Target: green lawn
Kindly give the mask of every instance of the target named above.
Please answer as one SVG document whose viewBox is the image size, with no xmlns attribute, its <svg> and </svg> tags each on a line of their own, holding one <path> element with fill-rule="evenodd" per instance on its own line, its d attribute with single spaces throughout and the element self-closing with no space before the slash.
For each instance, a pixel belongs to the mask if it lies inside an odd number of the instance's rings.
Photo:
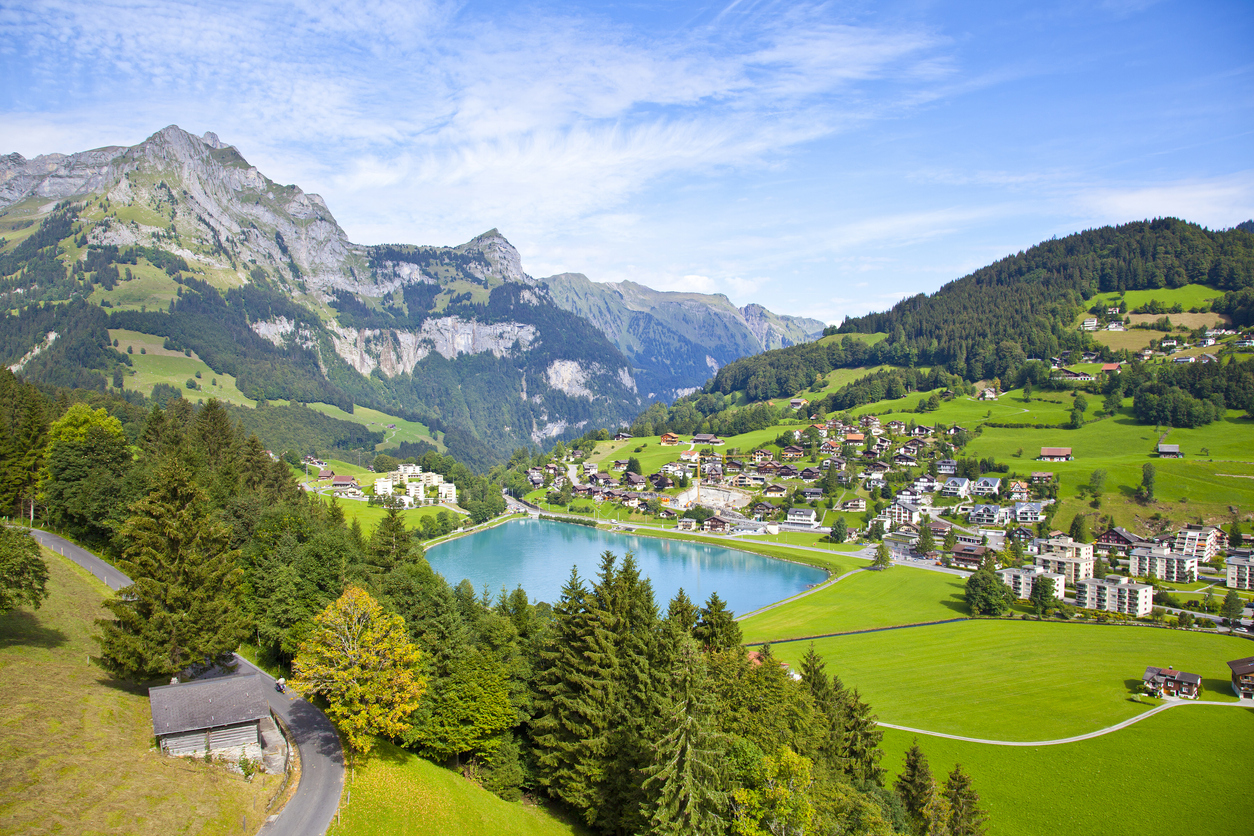
<svg viewBox="0 0 1254 836">
<path fill-rule="evenodd" d="M 365 535 L 369 536 L 387 513 L 387 509 L 380 506 L 371 506 L 366 501 L 341 499 L 337 502 L 344 511 L 346 520 L 351 524 L 353 519 L 358 520 Z M 412 530 L 421 524 L 421 518 L 425 516 L 435 516 L 442 510 L 449 510 L 441 506 L 420 506 L 420 507 L 402 510 L 401 515 L 407 527 Z M 463 521 L 469 518 L 461 517 Z"/>
<path fill-rule="evenodd" d="M 352 798 L 343 809 L 340 822 L 332 825 L 328 832 L 332 836 L 445 836 L 449 834 L 499 834 L 503 836 L 567 836 L 584 833 L 583 829 L 538 805 L 506 802 L 459 775 L 381 740 L 367 762 L 356 766 L 352 782 L 346 787 Z"/>
<path fill-rule="evenodd" d="M 62 557 L 43 550 L 50 571 L 49 598 L 38 611 L 20 608 L 0 616 L 0 783 L 0 833 L 27 834 L 79 833 L 176 834 L 233 833 L 255 833 L 265 819 L 264 807 L 277 786 L 278 776 L 260 776 L 250 783 L 227 771 L 192 760 L 163 757 L 155 750 L 146 688 L 119 685 L 86 659 L 100 650 L 93 640 L 94 619 L 108 614 L 100 605 L 109 592 L 100 582 Z"/>
<path fill-rule="evenodd" d="M 1130 687 L 1138 683 L 1147 665 L 1170 666 L 1202 676 L 1205 700 L 1233 700 L 1226 661 L 1250 655 L 1250 643 L 1230 636 L 1140 627 L 1085 625 L 1046 622 L 978 620 L 816 640 L 815 648 L 826 660 L 828 669 L 859 690 L 884 722 L 957 735 L 1009 740 L 1055 739 L 1098 730 L 1147 710 L 1144 704 L 1129 700 Z M 806 641 L 775 645 L 776 656 L 795 665 L 810 645 Z"/>
<path fill-rule="evenodd" d="M 1127 304 L 1129 312 L 1153 300 L 1157 300 L 1167 308 L 1179 303 L 1186 310 L 1200 306 L 1223 295 L 1223 291 L 1199 284 L 1191 284 L 1178 288 L 1165 288 L 1103 293 L 1095 296 L 1090 300 L 1089 307 L 1099 302 L 1104 306 L 1114 306 L 1121 296 Z M 1093 316 L 1086 311 L 1080 319 Z"/>
<path fill-rule="evenodd" d="M 335 418 L 360 424 L 369 428 L 386 432 L 384 441 L 377 445 L 376 450 L 395 449 L 403 442 L 427 442 L 441 450 L 445 449 L 442 442 L 433 437 L 428 427 L 421 423 L 408 421 L 367 407 L 355 406 L 353 413 L 348 413 L 333 405 L 322 403 L 309 403 L 309 408 Z M 395 425 L 390 430 L 387 425 Z"/>
<path fill-rule="evenodd" d="M 922 736 L 916 737 L 939 781 L 959 762 L 970 775 L 989 815 L 989 836 L 1039 836 L 1044 833 L 1083 836 L 1135 833 L 1139 836 L 1177 836 L 1186 821 L 1189 832 L 1212 834 L 1249 832 L 1248 823 L 1254 819 L 1254 794 L 1249 792 L 1250 775 L 1254 772 L 1254 710 L 1212 706 L 1175 707 L 1121 731 L 1077 743 L 1046 747 L 1001 747 Z M 885 728 L 882 748 L 885 753 L 883 764 L 895 779 L 914 734 Z"/>
<path fill-rule="evenodd" d="M 963 600 L 964 578 L 943 573 L 908 567 L 894 567 L 886 571 L 864 571 L 829 586 L 817 592 L 747 619 L 740 624 L 746 642 L 759 642 L 940 620 L 965 616 L 967 609 Z M 790 658 L 804 654 L 803 644 L 779 645 L 776 652 Z M 849 560 L 838 573 L 870 565 L 864 560 Z"/>
<path fill-rule="evenodd" d="M 150 396 L 156 383 L 163 383 L 176 387 L 187 400 L 193 401 L 215 397 L 221 401 L 252 407 L 256 404 L 240 392 L 232 375 L 215 373 L 194 351 L 187 357 L 183 352 L 163 348 L 164 337 L 119 329 L 113 329 L 108 331 L 110 339 L 118 340 L 117 350 L 126 353 L 129 346 L 133 373 L 126 375 L 123 388 L 138 391 Z M 186 389 L 186 382 L 191 378 L 198 388 L 192 390 Z"/>
</svg>

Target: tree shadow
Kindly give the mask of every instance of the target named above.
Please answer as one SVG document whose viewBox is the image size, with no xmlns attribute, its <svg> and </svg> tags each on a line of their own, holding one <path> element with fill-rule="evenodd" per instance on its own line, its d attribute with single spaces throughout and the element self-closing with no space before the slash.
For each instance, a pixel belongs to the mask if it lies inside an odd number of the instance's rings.
<svg viewBox="0 0 1254 836">
<path fill-rule="evenodd" d="M 9 612 L 0 617 L 0 649 L 17 646 L 36 647 L 44 649 L 52 649 L 62 646 L 68 641 L 68 637 L 57 629 L 45 627 L 35 613 L 22 609 Z"/>
<path fill-rule="evenodd" d="M 969 615 L 970 611 L 964 596 L 955 593 L 948 598 L 941 601 L 941 605 L 962 615 Z"/>
</svg>

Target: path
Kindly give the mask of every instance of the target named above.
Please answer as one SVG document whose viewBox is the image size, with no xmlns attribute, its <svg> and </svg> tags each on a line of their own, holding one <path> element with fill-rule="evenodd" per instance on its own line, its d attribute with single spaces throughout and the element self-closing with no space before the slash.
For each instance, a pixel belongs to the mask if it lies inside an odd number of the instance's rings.
<svg viewBox="0 0 1254 836">
<path fill-rule="evenodd" d="M 878 726 L 914 733 L 966 742 L 1015 747 L 1033 747 L 1058 745 L 1077 742 L 1102 736 L 1125 728 L 1163 711 L 1177 706 L 1188 705 L 1204 705 L 1249 708 L 1254 705 L 1254 701 L 1244 700 L 1233 702 L 1179 700 L 1166 703 L 1129 719 L 1097 731 L 1066 738 L 1038 741 L 1010 741 L 983 739 L 942 733 L 887 723 L 877 722 Z"/>
<path fill-rule="evenodd" d="M 292 694 L 281 694 L 271 688 L 266 690 L 270 707 L 286 723 L 298 750 L 301 764 L 301 775 L 295 793 L 277 816 L 258 831 L 265 836 L 320 836 L 325 833 L 337 811 L 344 779 L 343 753 L 335 729 L 323 713 L 310 703 Z M 41 544 L 91 572 L 114 591 L 131 585 L 130 578 L 92 553 L 57 535 L 35 529 L 29 532 Z M 251 668 L 273 685 L 274 678 L 236 654 L 236 661 L 246 668 Z"/>
</svg>

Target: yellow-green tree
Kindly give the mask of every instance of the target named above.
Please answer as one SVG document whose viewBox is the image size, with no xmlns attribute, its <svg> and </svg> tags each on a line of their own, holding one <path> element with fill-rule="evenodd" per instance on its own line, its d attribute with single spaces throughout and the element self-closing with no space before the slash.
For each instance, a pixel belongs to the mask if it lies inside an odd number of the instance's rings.
<svg viewBox="0 0 1254 836">
<path fill-rule="evenodd" d="M 783 746 L 776 757 L 766 756 L 761 763 L 755 786 L 738 788 L 733 794 L 733 812 L 732 833 L 738 836 L 799 836 L 808 832 L 814 815 L 814 808 L 810 794 L 812 783 L 811 760 Z"/>
<path fill-rule="evenodd" d="M 403 619 L 386 611 L 364 590 L 352 584 L 315 619 L 317 626 L 311 636 L 302 643 L 293 664 L 293 688 L 301 693 L 322 695 L 328 702 L 327 714 L 342 732 L 352 752 L 364 753 L 370 750 L 374 733 L 397 737 L 409 728 L 407 718 L 415 711 L 426 686 L 419 673 L 419 651 L 409 640 Z"/>
</svg>

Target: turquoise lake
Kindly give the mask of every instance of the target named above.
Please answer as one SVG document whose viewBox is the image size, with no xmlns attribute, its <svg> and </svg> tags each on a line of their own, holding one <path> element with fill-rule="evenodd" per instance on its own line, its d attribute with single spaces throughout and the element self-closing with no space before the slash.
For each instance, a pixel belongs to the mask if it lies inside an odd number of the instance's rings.
<svg viewBox="0 0 1254 836">
<path fill-rule="evenodd" d="M 486 584 L 494 597 L 503 586 L 509 591 L 521 585 L 531 600 L 557 601 L 574 565 L 590 587 L 600 566 L 600 555 L 608 549 L 621 558 L 628 552 L 633 553 L 643 576 L 651 579 L 657 603 L 663 609 L 681 586 L 692 600 L 701 605 L 715 590 L 738 615 L 791 596 L 827 578 L 821 569 L 713 545 L 602 531 L 585 526 L 538 520 L 517 520 L 433 547 L 426 554 L 431 566 L 453 585 L 467 578 L 480 592 Z"/>
</svg>

